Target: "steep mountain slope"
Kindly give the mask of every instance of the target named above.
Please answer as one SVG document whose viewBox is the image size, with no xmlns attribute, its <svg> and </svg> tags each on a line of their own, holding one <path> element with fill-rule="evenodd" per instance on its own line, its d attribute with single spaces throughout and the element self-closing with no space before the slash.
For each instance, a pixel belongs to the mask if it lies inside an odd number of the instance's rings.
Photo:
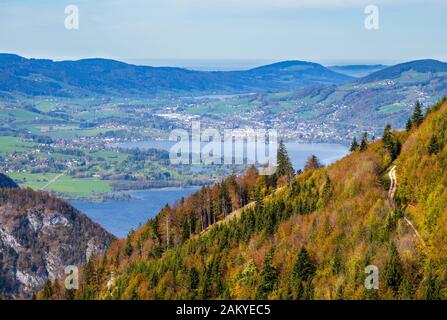
<svg viewBox="0 0 447 320">
<path fill-rule="evenodd" d="M 60 279 L 64 276 L 64 268 L 69 265 L 81 266 L 91 257 L 96 256 L 104 252 L 114 237 L 64 201 L 54 198 L 43 192 L 35 192 L 29 189 L 24 190 L 16 189 L 0 189 L 0 298 L 30 298 L 33 292 L 40 290 L 46 281 Z"/>
<path fill-rule="evenodd" d="M 350 81 L 351 77 L 334 72 L 318 64 L 298 61 L 284 62 L 246 71 L 224 72 L 208 72 L 194 71 L 178 68 L 136 66 L 112 60 L 102 59 L 87 59 L 76 61 L 66 61 L 56 62 L 49 60 L 27 59 L 19 56 L 7 54 L 0 54 L 0 90 L 7 94 L 14 94 L 18 93 L 34 96 L 40 95 L 57 96 L 72 96 L 98 94 L 121 95 L 133 95 L 148 96 L 153 94 L 167 92 L 171 94 L 190 92 L 216 92 L 220 93 L 283 90 L 302 87 L 311 84 L 336 84 Z"/>
<path fill-rule="evenodd" d="M 445 100 L 432 108 L 422 125 L 415 122 L 410 132 L 393 133 L 386 130 L 382 140 L 367 145 L 363 151 L 356 151 L 327 168 L 320 168 L 315 161 L 310 161 L 306 171 L 287 182 L 287 177 L 260 177 L 252 170 L 242 177 L 229 179 L 211 189 L 206 188 L 171 208 L 167 207 L 154 219 L 130 235 L 127 240 L 115 242 L 103 257 L 84 266 L 83 285 L 76 297 L 83 299 L 102 298 L 127 299 L 181 298 L 282 299 L 434 299 L 447 298 L 447 275 L 445 242 L 447 234 L 447 102 Z M 379 277 L 378 288 L 369 290 L 365 286 L 366 275 L 377 268 Z M 230 220 L 227 211 L 244 205 L 254 199 L 255 203 L 244 207 Z M 61 298 L 61 290 L 54 290 L 54 295 L 42 295 L 43 298 Z"/>
</svg>

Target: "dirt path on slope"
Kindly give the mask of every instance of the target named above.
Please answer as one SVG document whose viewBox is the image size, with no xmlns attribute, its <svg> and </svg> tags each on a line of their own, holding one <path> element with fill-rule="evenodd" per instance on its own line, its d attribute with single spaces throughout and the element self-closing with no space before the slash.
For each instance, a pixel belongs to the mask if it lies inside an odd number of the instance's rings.
<svg viewBox="0 0 447 320">
<path fill-rule="evenodd" d="M 390 179 L 391 183 L 390 188 L 388 194 L 388 200 L 390 204 L 394 211 L 396 209 L 395 196 L 397 188 L 396 166 L 393 166 L 390 171 L 388 175 Z M 404 215 L 404 220 L 408 226 L 412 229 L 415 235 L 418 239 L 424 246 L 425 247 L 426 246 L 425 242 L 416 229 L 411 221 L 405 216 Z"/>
</svg>

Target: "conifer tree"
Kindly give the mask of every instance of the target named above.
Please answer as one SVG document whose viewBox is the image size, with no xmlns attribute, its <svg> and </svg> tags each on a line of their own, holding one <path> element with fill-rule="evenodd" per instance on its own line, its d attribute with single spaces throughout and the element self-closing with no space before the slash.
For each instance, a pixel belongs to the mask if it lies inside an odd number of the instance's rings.
<svg viewBox="0 0 447 320">
<path fill-rule="evenodd" d="M 288 180 L 289 185 L 290 184 L 293 178 L 294 174 L 294 169 L 293 167 L 284 142 L 281 140 L 279 144 L 278 150 L 277 153 L 277 165 L 276 176 L 279 177 L 286 176 Z"/>
<path fill-rule="evenodd" d="M 257 299 L 266 299 L 270 293 L 274 290 L 277 284 L 278 280 L 278 273 L 273 264 L 273 250 L 270 250 L 266 255 L 264 259 L 263 265 L 260 274 L 260 284 L 257 290 Z"/>
<path fill-rule="evenodd" d="M 320 162 L 316 155 L 311 155 L 306 162 L 305 166 L 304 167 L 304 171 L 307 171 L 322 168 L 323 166 Z"/>
<path fill-rule="evenodd" d="M 316 271 L 316 267 L 313 262 L 305 247 L 303 246 L 297 256 L 292 272 L 292 283 L 295 289 L 297 299 L 311 299 L 313 294 L 312 295 L 312 291 L 311 281 Z"/>
<path fill-rule="evenodd" d="M 432 155 L 438 153 L 441 149 L 441 147 L 439 143 L 436 135 L 432 135 L 429 144 L 428 151 L 430 155 Z"/>
<path fill-rule="evenodd" d="M 188 279 L 188 285 L 191 290 L 197 290 L 200 280 L 199 274 L 196 268 L 194 267 L 192 267 L 189 272 Z"/>
<path fill-rule="evenodd" d="M 362 138 L 360 146 L 360 151 L 365 151 L 367 149 L 368 145 L 368 137 L 367 132 L 364 132 Z"/>
<path fill-rule="evenodd" d="M 384 271 L 383 271 L 385 283 L 387 287 L 388 287 L 396 294 L 398 291 L 402 281 L 403 273 L 402 265 L 400 259 L 399 254 L 396 247 L 394 243 L 392 243 L 390 248 L 389 255 L 388 259 L 384 267 Z"/>
<path fill-rule="evenodd" d="M 125 252 L 126 256 L 130 257 L 131 256 L 133 251 L 133 247 L 131 242 L 129 238 L 126 241 Z"/>
<path fill-rule="evenodd" d="M 297 256 L 293 269 L 293 277 L 294 281 L 299 281 L 297 280 L 306 281 L 310 279 L 314 276 L 316 269 L 316 268 L 312 260 L 305 247 L 303 246 L 300 250 Z"/>
<path fill-rule="evenodd" d="M 412 126 L 413 124 L 416 128 L 417 127 L 421 125 L 424 119 L 423 113 L 422 111 L 422 107 L 419 101 L 417 101 L 414 109 L 411 121 L 412 121 Z"/>
<path fill-rule="evenodd" d="M 384 146 L 387 150 L 392 160 L 396 159 L 400 153 L 401 149 L 401 143 L 398 139 L 393 136 L 392 129 L 390 124 L 387 124 L 384 130 L 384 132 L 382 138 L 382 142 Z"/>
<path fill-rule="evenodd" d="M 191 231 L 191 227 L 190 220 L 188 217 L 184 217 L 182 220 L 181 226 L 182 231 L 181 236 L 182 243 L 189 239 Z"/>
<path fill-rule="evenodd" d="M 325 177 L 325 181 L 322 192 L 322 198 L 325 202 L 331 197 L 333 189 L 332 188 L 332 182 L 329 176 L 326 173 Z"/>
<path fill-rule="evenodd" d="M 423 299 L 428 300 L 439 300 L 440 298 L 440 284 L 438 279 L 435 273 L 434 272 L 432 262 L 429 262 L 427 268 L 423 282 Z"/>
<path fill-rule="evenodd" d="M 387 124 L 385 127 L 384 132 L 382 136 L 382 142 L 387 149 L 390 150 L 392 147 L 393 141 L 392 128 L 390 124 Z"/>
<path fill-rule="evenodd" d="M 357 141 L 356 137 L 354 137 L 350 147 L 350 151 L 353 152 L 357 151 L 359 149 L 359 145 Z"/>
<path fill-rule="evenodd" d="M 412 128 L 412 121 L 410 117 L 407 121 L 406 126 L 406 131 L 410 131 Z"/>
<path fill-rule="evenodd" d="M 220 210 L 224 217 L 226 217 L 232 210 L 231 202 L 231 198 L 226 184 L 224 180 L 220 185 L 219 192 L 220 195 L 219 199 L 220 203 Z"/>
<path fill-rule="evenodd" d="M 397 139 L 395 139 L 395 141 L 393 143 L 391 152 L 390 152 L 392 160 L 395 160 L 399 155 L 401 151 L 401 146 L 402 148 L 401 142 Z"/>
</svg>

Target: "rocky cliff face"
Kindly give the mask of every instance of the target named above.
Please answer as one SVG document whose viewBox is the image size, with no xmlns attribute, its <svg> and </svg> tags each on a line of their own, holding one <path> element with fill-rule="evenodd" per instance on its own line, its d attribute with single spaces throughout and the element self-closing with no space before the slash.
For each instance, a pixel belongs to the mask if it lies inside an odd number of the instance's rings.
<svg viewBox="0 0 447 320">
<path fill-rule="evenodd" d="M 0 189 L 0 298 L 14 299 L 31 297 L 33 292 L 40 290 L 47 280 L 64 279 L 64 268 L 69 265 L 75 265 L 79 267 L 87 262 L 90 257 L 99 255 L 104 252 L 114 237 L 73 207 L 64 201 L 53 197 L 46 193 L 29 190 L 13 189 Z"/>
</svg>

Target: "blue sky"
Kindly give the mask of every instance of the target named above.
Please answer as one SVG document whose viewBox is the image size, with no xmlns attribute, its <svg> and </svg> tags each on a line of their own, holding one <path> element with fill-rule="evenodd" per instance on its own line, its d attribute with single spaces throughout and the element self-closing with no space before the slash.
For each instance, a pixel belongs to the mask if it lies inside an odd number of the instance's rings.
<svg viewBox="0 0 447 320">
<path fill-rule="evenodd" d="M 75 59 L 89 57 L 103 57 L 129 61 L 153 61 L 157 59 L 229 59 L 275 61 L 293 59 L 314 61 L 326 64 L 357 63 L 391 63 L 426 58 L 432 58 L 447 61 L 447 50 L 446 31 L 447 1 L 443 0 L 232 0 L 44 0 L 37 1 L 15 0 L 3 0 L 0 4 L 0 52 L 16 53 L 28 57 L 60 59 Z M 64 26 L 64 7 L 71 4 L 78 5 L 80 12 L 80 29 L 75 31 L 66 30 Z M 380 11 L 380 29 L 372 31 L 364 29 L 365 7 L 370 4 L 377 5 Z"/>
</svg>

